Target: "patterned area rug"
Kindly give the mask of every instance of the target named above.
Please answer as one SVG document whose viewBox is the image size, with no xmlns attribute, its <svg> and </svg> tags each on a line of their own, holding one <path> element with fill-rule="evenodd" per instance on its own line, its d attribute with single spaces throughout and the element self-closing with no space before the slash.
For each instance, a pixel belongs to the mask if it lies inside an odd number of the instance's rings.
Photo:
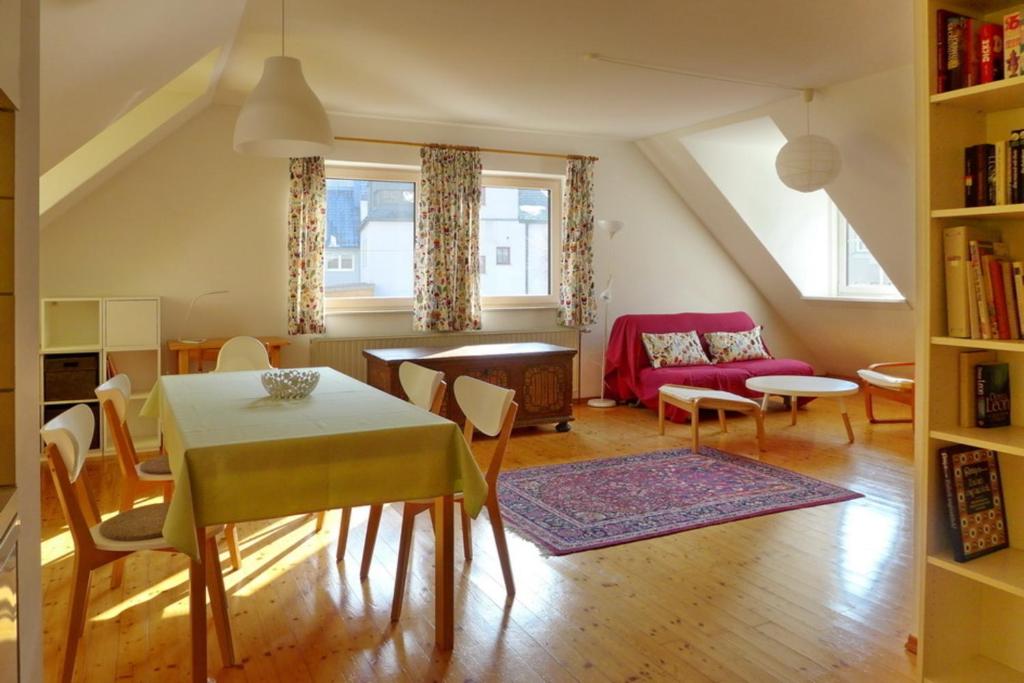
<svg viewBox="0 0 1024 683">
<path fill-rule="evenodd" d="M 552 555 L 562 555 L 616 545 L 757 516 L 855 499 L 861 494 L 775 466 L 702 446 L 696 454 L 687 448 L 502 472 L 498 491 L 505 523 Z"/>
</svg>

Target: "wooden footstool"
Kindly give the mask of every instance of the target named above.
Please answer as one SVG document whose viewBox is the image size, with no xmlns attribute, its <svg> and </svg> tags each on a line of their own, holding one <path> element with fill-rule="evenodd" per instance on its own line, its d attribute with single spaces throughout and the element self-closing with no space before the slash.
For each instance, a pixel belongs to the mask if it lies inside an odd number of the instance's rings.
<svg viewBox="0 0 1024 683">
<path fill-rule="evenodd" d="M 699 447 L 699 409 L 717 409 L 721 428 L 723 432 L 727 431 L 725 411 L 729 410 L 752 414 L 756 422 L 758 447 L 764 452 L 764 432 L 762 407 L 755 401 L 729 392 L 680 385 L 666 384 L 659 389 L 658 413 L 659 419 L 659 434 L 664 436 L 665 418 L 665 404 L 671 405 L 687 411 L 691 414 L 692 449 L 695 453 Z"/>
</svg>

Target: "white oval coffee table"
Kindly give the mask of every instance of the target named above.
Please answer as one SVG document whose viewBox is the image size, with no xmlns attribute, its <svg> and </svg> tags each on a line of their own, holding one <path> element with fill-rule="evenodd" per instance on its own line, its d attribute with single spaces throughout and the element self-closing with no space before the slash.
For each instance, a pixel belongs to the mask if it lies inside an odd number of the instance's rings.
<svg viewBox="0 0 1024 683">
<path fill-rule="evenodd" d="M 795 425 L 797 420 L 798 397 L 833 398 L 837 399 L 850 444 L 855 441 L 845 403 L 845 397 L 858 394 L 860 387 L 856 383 L 841 379 L 813 376 L 794 376 L 778 375 L 772 376 L 752 377 L 744 383 L 749 390 L 763 392 L 762 410 L 766 409 L 769 396 L 773 395 L 790 398 L 791 407 L 791 424 Z"/>
</svg>

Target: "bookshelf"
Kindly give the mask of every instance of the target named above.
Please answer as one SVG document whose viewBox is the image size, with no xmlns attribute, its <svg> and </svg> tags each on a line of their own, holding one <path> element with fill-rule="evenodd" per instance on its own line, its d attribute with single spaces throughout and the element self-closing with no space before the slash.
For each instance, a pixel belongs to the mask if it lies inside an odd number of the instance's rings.
<svg viewBox="0 0 1024 683">
<path fill-rule="evenodd" d="M 936 683 L 1024 681 L 1024 584 L 1024 341 L 964 339 L 947 336 L 943 229 L 960 225 L 997 226 L 1014 259 L 1024 260 L 1024 204 L 963 208 L 964 148 L 1006 139 L 1012 129 L 1024 128 L 1024 77 L 935 94 L 937 10 L 943 9 L 999 23 L 1005 11 L 1021 4 L 998 0 L 951 2 L 916 0 L 915 22 L 919 108 L 918 225 L 918 399 L 915 441 L 917 469 L 916 512 L 918 659 L 920 679 Z M 1011 548 L 965 563 L 955 562 L 949 540 L 939 449 L 956 443 L 999 451 Z M 998 359 L 1011 365 L 1011 426 L 991 429 L 960 427 L 958 414 L 959 354 L 972 349 L 995 351 Z"/>
<path fill-rule="evenodd" d="M 71 406 L 82 403 L 91 407 L 98 422 L 91 454 L 112 453 L 113 443 L 108 434 L 93 389 L 110 377 L 110 368 L 128 375 L 132 384 L 128 422 L 137 450 L 153 450 L 159 446 L 159 425 L 153 420 L 139 416 L 141 407 L 161 373 L 160 299 L 155 297 L 111 297 L 107 298 L 51 298 L 41 300 L 40 331 L 41 346 L 40 353 L 41 424 Z M 67 378 L 59 376 L 64 372 L 69 373 Z"/>
<path fill-rule="evenodd" d="M 0 89 L 0 488 L 15 485 L 15 372 L 14 342 L 15 332 L 14 260 L 15 207 L 15 139 L 16 109 L 4 92 Z M 5 507 L 0 503 L 0 511 Z"/>
</svg>

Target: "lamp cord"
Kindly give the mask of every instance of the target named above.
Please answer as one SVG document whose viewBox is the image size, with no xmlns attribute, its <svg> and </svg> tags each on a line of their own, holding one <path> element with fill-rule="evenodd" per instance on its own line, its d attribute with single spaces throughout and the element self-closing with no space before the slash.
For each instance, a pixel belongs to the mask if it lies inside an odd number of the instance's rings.
<svg viewBox="0 0 1024 683">
<path fill-rule="evenodd" d="M 284 0 L 281 0 L 281 55 L 285 56 L 285 6 Z"/>
</svg>

